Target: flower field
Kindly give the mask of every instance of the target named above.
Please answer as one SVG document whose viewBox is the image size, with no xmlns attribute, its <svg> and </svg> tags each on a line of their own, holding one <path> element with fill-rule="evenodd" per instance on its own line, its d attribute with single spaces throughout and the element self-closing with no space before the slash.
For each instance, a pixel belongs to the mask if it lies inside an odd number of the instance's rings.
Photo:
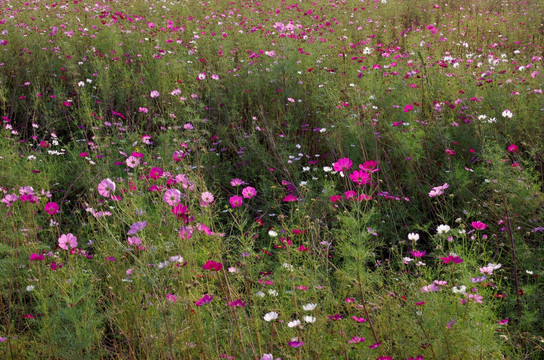
<svg viewBox="0 0 544 360">
<path fill-rule="evenodd" d="M 6 359 L 418 359 L 544 359 L 544 86 L 544 3 L 537 0 L 418 0 L 208 0 L 95 0 L 0 0 L 0 353 Z"/>
</svg>

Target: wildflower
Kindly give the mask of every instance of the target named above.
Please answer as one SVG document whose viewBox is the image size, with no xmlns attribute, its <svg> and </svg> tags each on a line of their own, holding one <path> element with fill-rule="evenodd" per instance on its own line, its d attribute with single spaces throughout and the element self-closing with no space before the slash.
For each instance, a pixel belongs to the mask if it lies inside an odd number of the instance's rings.
<svg viewBox="0 0 544 360">
<path fill-rule="evenodd" d="M 269 322 L 278 318 L 278 313 L 272 311 L 266 314 L 265 313 L 264 320 L 268 322 Z"/>
<path fill-rule="evenodd" d="M 206 294 L 200 299 L 194 302 L 196 306 L 201 306 L 205 304 L 210 303 L 213 299 L 213 295 Z"/>
<path fill-rule="evenodd" d="M 438 234 L 443 234 L 447 233 L 451 230 L 450 226 L 446 225 L 439 225 L 436 230 Z"/>
<path fill-rule="evenodd" d="M 59 209 L 59 207 L 57 203 L 53 202 L 50 202 L 46 204 L 44 208 L 44 211 L 51 215 L 58 213 Z"/>
<path fill-rule="evenodd" d="M 365 338 L 363 337 L 354 336 L 356 337 L 352 337 L 348 342 L 350 344 L 360 343 L 365 341 Z"/>
<path fill-rule="evenodd" d="M 181 200 L 181 195 L 182 195 L 180 191 L 176 189 L 170 189 L 165 192 L 165 193 L 163 197 L 163 200 L 171 206 L 176 206 Z"/>
<path fill-rule="evenodd" d="M 354 315 L 354 316 L 350 317 L 356 322 L 359 323 L 363 323 L 367 321 L 367 319 L 362 317 L 358 317 Z"/>
<path fill-rule="evenodd" d="M 452 289 L 453 293 L 460 293 L 464 294 L 466 291 L 466 286 L 462 285 L 458 287 L 456 286 L 455 285 Z"/>
<path fill-rule="evenodd" d="M 232 179 L 230 183 L 231 186 L 236 187 L 241 185 L 245 185 L 246 183 L 240 179 L 236 178 L 234 179 Z"/>
<path fill-rule="evenodd" d="M 175 216 L 176 214 L 177 219 L 183 219 L 184 223 L 186 223 L 193 220 L 191 220 L 187 218 L 187 213 L 188 215 L 189 211 L 188 207 L 180 203 L 172 207 L 171 211 Z"/>
<path fill-rule="evenodd" d="M 178 298 L 176 295 L 170 293 L 169 292 L 166 296 L 167 301 L 172 302 L 177 302 Z"/>
<path fill-rule="evenodd" d="M 141 244 L 141 239 L 137 237 L 128 237 L 128 239 L 127 240 L 129 245 L 134 245 L 136 246 Z"/>
<path fill-rule="evenodd" d="M 474 283 L 479 283 L 484 281 L 488 279 L 487 278 L 486 276 L 480 276 L 482 277 L 477 277 L 471 278 L 471 281 Z"/>
<path fill-rule="evenodd" d="M 290 346 L 294 348 L 298 348 L 304 345 L 305 343 L 302 341 L 295 340 L 297 341 L 292 341 L 288 343 L 289 345 Z"/>
<path fill-rule="evenodd" d="M 29 257 L 29 260 L 32 261 L 39 261 L 44 260 L 44 255 L 42 254 L 31 253 Z"/>
<path fill-rule="evenodd" d="M 282 201 L 287 202 L 294 202 L 298 201 L 298 197 L 292 194 L 290 194 L 285 197 L 284 197 Z"/>
<path fill-rule="evenodd" d="M 317 304 L 313 303 L 309 303 L 307 304 L 302 306 L 303 310 L 306 311 L 313 311 L 317 306 Z"/>
<path fill-rule="evenodd" d="M 433 284 L 428 285 L 424 286 L 421 288 L 421 292 L 426 292 L 424 293 L 440 291 L 440 287 L 433 283 Z"/>
<path fill-rule="evenodd" d="M 502 112 L 502 116 L 505 118 L 511 118 L 513 117 L 513 113 L 508 109 L 507 109 Z"/>
<path fill-rule="evenodd" d="M 297 319 L 298 320 L 294 320 L 288 323 L 288 327 L 291 328 L 299 326 L 301 323 L 301 321 Z"/>
<path fill-rule="evenodd" d="M 413 106 L 412 104 L 408 104 L 404 107 L 403 112 L 409 112 L 413 110 Z"/>
<path fill-rule="evenodd" d="M 483 230 L 487 228 L 487 225 L 484 223 L 480 221 L 476 221 L 471 223 L 472 227 L 477 230 Z"/>
<path fill-rule="evenodd" d="M 426 251 L 410 251 L 410 254 L 416 258 L 418 258 L 423 257 L 426 253 Z"/>
<path fill-rule="evenodd" d="M 232 208 L 240 207 L 242 205 L 242 201 L 243 201 L 242 197 L 238 196 L 239 195 L 235 195 L 231 197 L 230 197 L 229 201 Z"/>
<path fill-rule="evenodd" d="M 73 234 L 69 233 L 70 234 L 62 234 L 58 240 L 58 243 L 59 247 L 65 250 L 68 250 L 72 248 L 76 248 L 77 246 L 77 239 Z"/>
<path fill-rule="evenodd" d="M 156 98 L 160 96 L 160 93 L 156 90 L 154 90 L 150 92 L 150 97 L 152 98 Z"/>
<path fill-rule="evenodd" d="M 353 162 L 348 158 L 341 158 L 343 159 L 339 159 L 336 163 L 333 164 L 335 172 L 336 171 L 344 171 L 344 172 L 348 170 L 352 167 Z"/>
<path fill-rule="evenodd" d="M 433 187 L 431 191 L 429 193 L 429 197 L 435 197 L 444 194 L 444 191 L 449 188 L 449 184 L 447 183 L 444 184 L 440 186 L 434 187 Z"/>
<path fill-rule="evenodd" d="M 443 264 L 447 264 L 451 262 L 452 262 L 455 264 L 462 263 L 464 260 L 457 256 L 454 256 L 450 255 L 447 257 L 443 257 L 439 258 L 441 259 Z"/>
<path fill-rule="evenodd" d="M 156 180 L 160 178 L 163 174 L 163 170 L 159 167 L 153 167 L 149 172 L 149 177 L 152 179 Z"/>
<path fill-rule="evenodd" d="M 506 319 L 499 320 L 497 323 L 500 325 L 507 325 L 509 322 L 509 318 L 504 318 Z"/>
<path fill-rule="evenodd" d="M 140 160 L 136 157 L 131 155 L 126 159 L 126 163 L 128 167 L 133 168 L 134 168 L 140 164 Z"/>
<path fill-rule="evenodd" d="M 303 318 L 306 323 L 314 323 L 316 321 L 316 317 L 312 316 L 304 316 L 304 318 Z"/>
<path fill-rule="evenodd" d="M 381 341 L 379 341 L 369 346 L 369 349 L 374 349 L 380 346 L 381 345 Z"/>
<path fill-rule="evenodd" d="M 147 221 L 142 221 L 144 222 L 137 222 L 131 225 L 129 231 L 126 233 L 129 235 L 134 235 L 138 232 L 143 229 L 147 226 Z"/>
<path fill-rule="evenodd" d="M 416 242 L 418 241 L 420 237 L 419 238 L 419 234 L 415 233 L 409 233 L 408 235 L 408 239 L 412 241 Z"/>
<path fill-rule="evenodd" d="M 249 187 L 245 187 L 242 191 L 243 198 L 250 199 L 256 196 L 257 193 L 255 188 L 248 186 Z"/>
<path fill-rule="evenodd" d="M 518 146 L 516 145 L 512 144 L 508 147 L 508 151 L 511 152 L 517 152 L 518 150 Z"/>
<path fill-rule="evenodd" d="M 214 197 L 212 193 L 209 192 L 205 192 L 201 194 L 201 198 L 204 203 L 209 204 L 213 203 L 214 199 Z"/>
<path fill-rule="evenodd" d="M 366 184 L 370 181 L 370 175 L 362 170 L 357 170 L 350 174 L 350 179 L 357 184 L 361 185 Z"/>
<path fill-rule="evenodd" d="M 223 264 L 218 262 L 216 262 L 209 260 L 202 266 L 202 269 L 206 270 L 215 271 L 221 271 L 223 268 Z"/>
<path fill-rule="evenodd" d="M 240 299 L 239 299 L 231 302 L 229 302 L 229 306 L 232 307 L 245 307 L 246 305 L 247 304 Z"/>
<path fill-rule="evenodd" d="M 98 191 L 100 195 L 105 197 L 109 197 L 111 192 L 115 191 L 116 186 L 114 182 L 110 179 L 108 178 L 101 181 L 98 186 Z"/>
</svg>

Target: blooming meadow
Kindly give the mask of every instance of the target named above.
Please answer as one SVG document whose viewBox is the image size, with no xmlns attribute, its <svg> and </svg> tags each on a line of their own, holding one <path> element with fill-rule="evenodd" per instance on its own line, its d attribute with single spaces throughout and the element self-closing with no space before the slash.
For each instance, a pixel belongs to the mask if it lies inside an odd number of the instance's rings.
<svg viewBox="0 0 544 360">
<path fill-rule="evenodd" d="M 544 136 L 543 3 L 536 1 L 327 0 L 303 1 L 43 1 L 0 0 L 0 271 L 0 350 L 7 359 L 538 359 L 544 358 L 544 246 Z"/>
</svg>

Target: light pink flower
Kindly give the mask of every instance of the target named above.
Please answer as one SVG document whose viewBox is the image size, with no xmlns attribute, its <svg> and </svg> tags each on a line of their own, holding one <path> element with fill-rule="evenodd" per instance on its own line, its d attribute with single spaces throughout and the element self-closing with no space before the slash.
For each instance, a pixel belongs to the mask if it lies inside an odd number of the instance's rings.
<svg viewBox="0 0 544 360">
<path fill-rule="evenodd" d="M 131 155 L 126 159 L 126 163 L 128 167 L 133 168 L 134 168 L 140 164 L 140 160 L 136 157 Z"/>
<path fill-rule="evenodd" d="M 98 191 L 101 196 L 108 197 L 110 196 L 110 193 L 115 191 L 116 186 L 114 182 L 110 179 L 108 178 L 101 181 L 98 186 Z"/>
<path fill-rule="evenodd" d="M 165 192 L 165 193 L 163 197 L 163 200 L 170 205 L 173 206 L 177 205 L 181 200 L 181 195 L 182 195 L 180 191 L 176 189 L 170 189 Z"/>
<path fill-rule="evenodd" d="M 256 196 L 257 193 L 255 188 L 248 186 L 249 187 L 245 187 L 242 191 L 243 198 L 250 199 Z"/>
<path fill-rule="evenodd" d="M 58 243 L 59 247 L 65 250 L 69 250 L 69 249 L 77 247 L 77 239 L 73 234 L 69 233 L 70 234 L 62 234 L 60 238 L 58 239 Z"/>
</svg>

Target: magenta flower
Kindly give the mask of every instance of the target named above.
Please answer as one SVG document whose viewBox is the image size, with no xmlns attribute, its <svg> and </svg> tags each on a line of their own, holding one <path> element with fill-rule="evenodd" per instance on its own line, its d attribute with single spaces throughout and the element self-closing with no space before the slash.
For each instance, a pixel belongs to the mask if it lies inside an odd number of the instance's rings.
<svg viewBox="0 0 544 360">
<path fill-rule="evenodd" d="M 109 197 L 111 192 L 115 192 L 116 187 L 115 183 L 110 179 L 108 178 L 101 181 L 98 186 L 98 191 L 100 195 L 105 197 Z"/>
<path fill-rule="evenodd" d="M 44 211 L 51 215 L 58 213 L 59 209 L 59 207 L 57 203 L 53 202 L 50 202 L 46 204 L 44 208 Z"/>
<path fill-rule="evenodd" d="M 455 264 L 458 264 L 463 262 L 464 260 L 457 256 L 454 256 L 450 255 L 447 257 L 443 257 L 439 258 L 441 259 L 443 264 L 447 264 L 451 262 Z"/>
<path fill-rule="evenodd" d="M 242 205 L 242 201 L 243 201 L 242 197 L 238 196 L 239 195 L 235 195 L 231 197 L 230 197 L 229 201 L 232 208 L 234 208 L 238 207 Z"/>
<path fill-rule="evenodd" d="M 518 146 L 514 144 L 510 144 L 512 145 L 509 145 L 508 150 L 510 152 L 517 152 L 518 150 Z"/>
<path fill-rule="evenodd" d="M 245 187 L 242 191 L 243 198 L 250 199 L 256 196 L 257 193 L 255 188 L 248 186 L 249 187 Z"/>
<path fill-rule="evenodd" d="M 380 346 L 381 345 L 381 341 L 379 341 L 369 346 L 369 349 L 374 349 Z"/>
<path fill-rule="evenodd" d="M 282 201 L 285 202 L 294 202 L 298 201 L 298 197 L 292 194 L 290 194 L 285 197 L 284 197 Z"/>
<path fill-rule="evenodd" d="M 180 191 L 176 189 L 170 189 L 165 192 L 165 193 L 163 197 L 163 200 L 171 206 L 176 206 L 181 200 L 181 195 L 182 195 Z"/>
<path fill-rule="evenodd" d="M 44 260 L 44 255 L 42 254 L 31 253 L 31 254 L 29 258 L 30 261 L 39 261 Z"/>
<path fill-rule="evenodd" d="M 245 307 L 246 305 L 247 304 L 240 299 L 237 299 L 237 300 L 230 302 L 229 301 L 229 306 L 232 307 Z"/>
<path fill-rule="evenodd" d="M 202 269 L 206 270 L 215 271 L 220 271 L 224 268 L 223 267 L 222 263 L 217 262 L 209 260 L 202 266 Z"/>
<path fill-rule="evenodd" d="M 205 304 L 210 303 L 213 299 L 213 295 L 205 294 L 202 298 L 197 301 L 195 301 L 195 305 L 197 306 L 201 306 Z"/>
<path fill-rule="evenodd" d="M 241 185 L 245 185 L 246 184 L 243 180 L 236 178 L 234 179 L 232 179 L 230 183 L 231 186 L 236 187 Z"/>
<path fill-rule="evenodd" d="M 352 337 L 348 342 L 350 344 L 360 343 L 365 341 L 365 338 L 363 337 L 354 336 L 356 337 Z"/>
<path fill-rule="evenodd" d="M 70 234 L 62 234 L 60 238 L 58 239 L 58 243 L 59 247 L 65 250 L 69 250 L 77 247 L 77 239 L 73 234 L 69 233 Z"/>
<path fill-rule="evenodd" d="M 177 219 L 183 219 L 184 223 L 186 223 L 189 221 L 187 217 L 187 215 L 189 212 L 189 211 L 188 207 L 180 203 L 179 203 L 172 208 L 171 211 L 175 216 L 176 214 Z"/>
<path fill-rule="evenodd" d="M 480 221 L 476 221 L 471 223 L 472 227 L 477 230 L 483 230 L 487 228 L 487 225 L 484 223 Z"/>
<path fill-rule="evenodd" d="M 367 321 L 368 320 L 362 317 L 358 317 L 354 315 L 353 317 L 352 315 L 352 319 L 356 322 L 359 323 L 363 323 Z"/>
<path fill-rule="evenodd" d="M 156 98 L 160 96 L 160 93 L 156 90 L 154 90 L 150 92 L 150 97 L 152 98 Z"/>
<path fill-rule="evenodd" d="M 412 104 L 408 104 L 404 107 L 403 112 L 409 112 L 413 110 L 413 106 Z"/>
<path fill-rule="evenodd" d="M 426 251 L 410 251 L 410 254 L 416 258 L 418 258 L 423 257 L 426 253 Z"/>
<path fill-rule="evenodd" d="M 368 160 L 370 161 L 367 161 L 363 164 L 359 165 L 359 168 L 367 172 L 375 172 L 380 170 L 378 169 L 376 169 L 378 162 L 373 160 Z"/>
<path fill-rule="evenodd" d="M 342 200 L 342 196 L 340 195 L 333 195 L 330 197 L 330 201 L 334 203 L 339 202 L 343 201 Z"/>
<path fill-rule="evenodd" d="M 344 171 L 344 172 L 348 170 L 352 167 L 353 163 L 349 158 L 341 158 L 343 159 L 339 159 L 336 163 L 333 164 L 334 168 L 334 170 L 340 172 L 340 171 Z"/>
<path fill-rule="evenodd" d="M 362 170 L 357 170 L 350 174 L 350 176 L 351 180 L 357 184 L 361 185 L 366 184 L 370 181 L 370 175 L 366 172 Z"/>
<path fill-rule="evenodd" d="M 292 341 L 288 343 L 290 347 L 297 348 L 302 347 L 305 343 L 302 341 Z"/>
<path fill-rule="evenodd" d="M 178 297 L 174 294 L 168 293 L 166 296 L 167 301 L 175 303 L 177 300 L 178 302 Z"/>
<path fill-rule="evenodd" d="M 344 193 L 345 198 L 349 200 L 355 199 L 357 194 L 356 193 L 356 192 L 352 190 L 349 190 Z"/>
<path fill-rule="evenodd" d="M 159 167 L 153 167 L 151 170 L 150 168 L 149 177 L 155 180 L 159 179 L 163 174 L 163 170 Z"/>
</svg>

